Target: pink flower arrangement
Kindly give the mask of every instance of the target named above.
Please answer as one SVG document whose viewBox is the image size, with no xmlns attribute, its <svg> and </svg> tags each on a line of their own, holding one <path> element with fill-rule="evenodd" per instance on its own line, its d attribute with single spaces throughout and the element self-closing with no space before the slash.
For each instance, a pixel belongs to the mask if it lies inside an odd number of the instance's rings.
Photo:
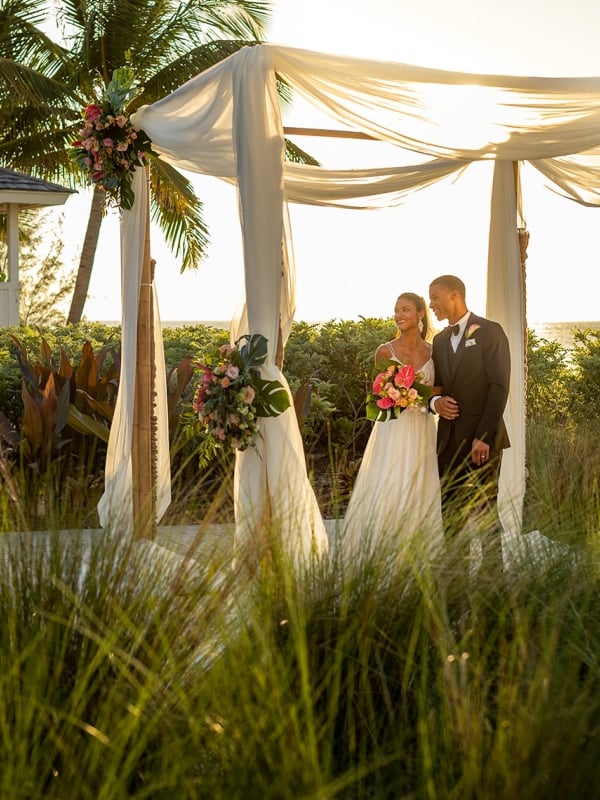
<svg viewBox="0 0 600 800">
<path fill-rule="evenodd" d="M 114 72 L 101 103 L 89 103 L 83 111 L 84 126 L 77 132 L 79 137 L 72 145 L 71 156 L 86 174 L 91 183 L 106 191 L 107 201 L 125 209 L 131 209 L 134 199 L 131 183 L 134 170 L 145 165 L 149 155 L 154 155 L 149 138 L 143 131 L 132 125 L 123 105 L 135 94 L 133 87 L 133 70 L 122 67 Z"/>
<path fill-rule="evenodd" d="M 267 340 L 259 334 L 241 337 L 234 346 L 224 345 L 219 348 L 216 363 L 209 361 L 197 365 L 200 373 L 191 408 L 197 417 L 187 428 L 188 435 L 200 436 L 199 455 L 201 465 L 205 465 L 219 450 L 242 451 L 256 444 L 256 437 L 260 435 L 257 418 L 277 415 L 290 406 L 289 394 L 280 382 L 264 380 L 260 376 L 258 368 L 264 362 L 267 352 Z"/>
<path fill-rule="evenodd" d="M 377 365 L 382 368 L 373 381 L 372 390 L 367 397 L 367 418 L 376 421 L 381 421 L 397 417 L 403 411 L 410 408 L 418 408 L 426 411 L 427 405 L 432 389 L 424 383 L 422 373 L 415 371 L 413 365 L 387 360 Z"/>
</svg>

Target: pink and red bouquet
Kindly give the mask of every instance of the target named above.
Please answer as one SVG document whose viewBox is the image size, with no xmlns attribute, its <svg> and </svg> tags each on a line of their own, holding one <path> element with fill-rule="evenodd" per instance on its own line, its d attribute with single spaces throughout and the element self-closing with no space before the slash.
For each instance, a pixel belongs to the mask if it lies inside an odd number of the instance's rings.
<svg viewBox="0 0 600 800">
<path fill-rule="evenodd" d="M 220 450 L 244 450 L 255 444 L 255 437 L 260 435 L 257 419 L 261 417 L 277 416 L 291 405 L 288 392 L 280 382 L 262 379 L 257 368 L 264 363 L 267 353 L 267 339 L 259 334 L 240 337 L 233 346 L 224 345 L 219 348 L 217 359 L 198 364 L 200 376 L 191 407 L 197 418 L 192 425 L 190 434 L 200 436 L 200 463 L 205 464 Z"/>
<path fill-rule="evenodd" d="M 379 371 L 372 384 L 372 390 L 367 397 L 367 418 L 374 421 L 384 421 L 390 419 L 397 418 L 404 410 L 412 408 L 427 410 L 427 404 L 432 392 L 432 387 L 423 382 L 423 375 L 410 364 L 402 364 L 389 360 L 385 360 L 376 364 Z"/>
<path fill-rule="evenodd" d="M 101 101 L 88 104 L 83 112 L 84 127 L 78 131 L 79 140 L 73 142 L 71 156 L 86 174 L 90 182 L 106 191 L 108 201 L 126 210 L 132 207 L 134 199 L 131 182 L 135 168 L 146 166 L 148 156 L 153 153 L 150 140 L 144 131 L 132 125 L 125 108 L 127 103 L 135 93 L 133 86 L 133 72 L 129 67 L 114 70 L 113 78 L 108 85 Z"/>
</svg>

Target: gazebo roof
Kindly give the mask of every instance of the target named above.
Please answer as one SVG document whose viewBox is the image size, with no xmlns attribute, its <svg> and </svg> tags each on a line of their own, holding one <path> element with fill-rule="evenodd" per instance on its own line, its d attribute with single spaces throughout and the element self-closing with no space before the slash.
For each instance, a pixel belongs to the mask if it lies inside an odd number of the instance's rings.
<svg viewBox="0 0 600 800">
<path fill-rule="evenodd" d="M 7 168 L 0 168 L 0 213 L 5 213 L 9 204 L 16 204 L 20 206 L 34 207 L 63 204 L 70 194 L 74 194 L 74 190 Z"/>
</svg>

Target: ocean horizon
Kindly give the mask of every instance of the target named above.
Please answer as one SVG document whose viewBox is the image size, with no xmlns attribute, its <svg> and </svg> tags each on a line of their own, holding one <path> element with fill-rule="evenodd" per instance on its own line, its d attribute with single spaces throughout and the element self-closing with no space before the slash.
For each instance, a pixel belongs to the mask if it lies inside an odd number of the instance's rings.
<svg viewBox="0 0 600 800">
<path fill-rule="evenodd" d="M 559 342 L 562 346 L 570 349 L 573 345 L 573 335 L 575 330 L 600 330 L 600 321 L 574 321 L 552 322 L 529 322 L 528 327 L 539 337 L 546 340 Z M 162 329 L 201 325 L 227 330 L 230 324 L 229 320 L 176 320 L 172 321 L 162 321 Z M 109 321 L 103 320 L 101 324 L 112 325 L 119 325 L 120 321 L 114 320 Z M 324 320 L 317 321 L 297 320 L 310 324 L 322 324 Z"/>
</svg>

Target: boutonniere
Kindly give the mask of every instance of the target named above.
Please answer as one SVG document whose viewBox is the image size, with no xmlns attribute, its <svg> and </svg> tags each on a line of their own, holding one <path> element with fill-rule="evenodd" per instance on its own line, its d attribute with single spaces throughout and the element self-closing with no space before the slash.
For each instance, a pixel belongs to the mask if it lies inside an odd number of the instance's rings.
<svg viewBox="0 0 600 800">
<path fill-rule="evenodd" d="M 468 327 L 465 333 L 465 337 L 464 337 L 466 340 L 470 339 L 477 329 L 478 330 L 481 326 L 478 324 L 474 323 Z"/>
</svg>

